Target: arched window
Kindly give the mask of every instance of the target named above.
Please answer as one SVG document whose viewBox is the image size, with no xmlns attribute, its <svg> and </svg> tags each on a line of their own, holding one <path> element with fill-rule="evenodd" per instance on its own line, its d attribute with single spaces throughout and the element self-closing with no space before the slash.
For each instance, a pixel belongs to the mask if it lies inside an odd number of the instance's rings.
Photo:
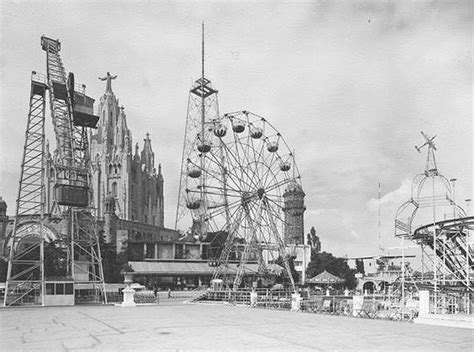
<svg viewBox="0 0 474 352">
<path fill-rule="evenodd" d="M 117 184 L 118 183 L 114 182 L 112 184 L 112 194 L 115 198 L 117 195 Z"/>
</svg>

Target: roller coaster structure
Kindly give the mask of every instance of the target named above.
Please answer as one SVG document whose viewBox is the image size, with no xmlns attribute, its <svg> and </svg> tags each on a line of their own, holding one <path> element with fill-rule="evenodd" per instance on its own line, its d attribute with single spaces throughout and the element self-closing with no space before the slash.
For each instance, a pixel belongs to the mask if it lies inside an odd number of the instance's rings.
<svg viewBox="0 0 474 352">
<path fill-rule="evenodd" d="M 433 141 L 435 137 L 429 137 L 422 132 L 425 142 L 422 146 L 416 148 L 421 154 L 421 149 L 426 146 L 427 151 L 425 171 L 421 174 L 415 176 L 412 183 L 411 198 L 399 207 L 395 216 L 395 236 L 401 239 L 402 255 L 402 298 L 405 299 L 405 287 L 408 282 L 414 283 L 418 289 L 422 288 L 431 291 L 434 297 L 434 313 L 444 311 L 443 303 L 439 298 L 448 294 L 462 299 L 469 302 L 470 296 L 473 292 L 472 275 L 474 267 L 472 241 L 472 235 L 474 228 L 474 217 L 467 215 L 463 208 L 456 204 L 454 197 L 454 186 L 438 170 L 435 157 L 436 146 Z M 408 272 L 405 263 L 404 256 L 405 240 L 416 242 L 421 248 L 421 273 Z"/>
</svg>

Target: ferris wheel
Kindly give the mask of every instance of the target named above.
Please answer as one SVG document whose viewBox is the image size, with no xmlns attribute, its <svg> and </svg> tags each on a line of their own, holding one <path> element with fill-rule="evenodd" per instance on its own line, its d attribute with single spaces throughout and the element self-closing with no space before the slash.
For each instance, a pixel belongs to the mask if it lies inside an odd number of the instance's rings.
<svg viewBox="0 0 474 352">
<path fill-rule="evenodd" d="M 225 276 L 231 266 L 230 262 L 240 264 L 235 266 L 233 288 L 237 289 L 241 282 L 247 262 L 258 262 L 258 271 L 263 274 L 267 269 L 266 264 L 281 258 L 294 286 L 288 263 L 283 239 L 285 228 L 285 206 L 284 193 L 289 188 L 300 187 L 300 177 L 293 154 L 282 136 L 265 118 L 246 111 L 239 111 L 205 122 L 196 139 L 193 152 L 187 160 L 186 205 L 191 212 L 193 220 L 192 233 L 198 239 L 210 241 L 211 245 L 209 257 L 216 260 L 214 278 Z M 213 248 L 212 244 L 220 235 L 222 241 L 219 248 Z"/>
</svg>

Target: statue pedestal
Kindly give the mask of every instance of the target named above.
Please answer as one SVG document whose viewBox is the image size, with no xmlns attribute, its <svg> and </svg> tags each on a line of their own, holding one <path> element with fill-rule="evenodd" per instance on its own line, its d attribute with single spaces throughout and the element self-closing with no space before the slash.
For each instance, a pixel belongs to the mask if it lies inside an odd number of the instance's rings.
<svg viewBox="0 0 474 352">
<path fill-rule="evenodd" d="M 135 290 L 129 287 L 127 287 L 122 291 L 123 293 L 123 298 L 122 307 L 135 307 L 136 305 L 134 301 L 134 296 Z"/>
</svg>

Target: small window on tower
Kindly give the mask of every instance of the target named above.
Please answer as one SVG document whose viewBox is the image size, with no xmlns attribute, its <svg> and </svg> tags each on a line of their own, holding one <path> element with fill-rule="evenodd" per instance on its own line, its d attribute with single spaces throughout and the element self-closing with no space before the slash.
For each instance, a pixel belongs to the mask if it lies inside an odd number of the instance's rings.
<svg viewBox="0 0 474 352">
<path fill-rule="evenodd" d="M 112 196 L 116 197 L 117 195 L 117 184 L 118 183 L 114 182 L 112 184 Z"/>
</svg>

